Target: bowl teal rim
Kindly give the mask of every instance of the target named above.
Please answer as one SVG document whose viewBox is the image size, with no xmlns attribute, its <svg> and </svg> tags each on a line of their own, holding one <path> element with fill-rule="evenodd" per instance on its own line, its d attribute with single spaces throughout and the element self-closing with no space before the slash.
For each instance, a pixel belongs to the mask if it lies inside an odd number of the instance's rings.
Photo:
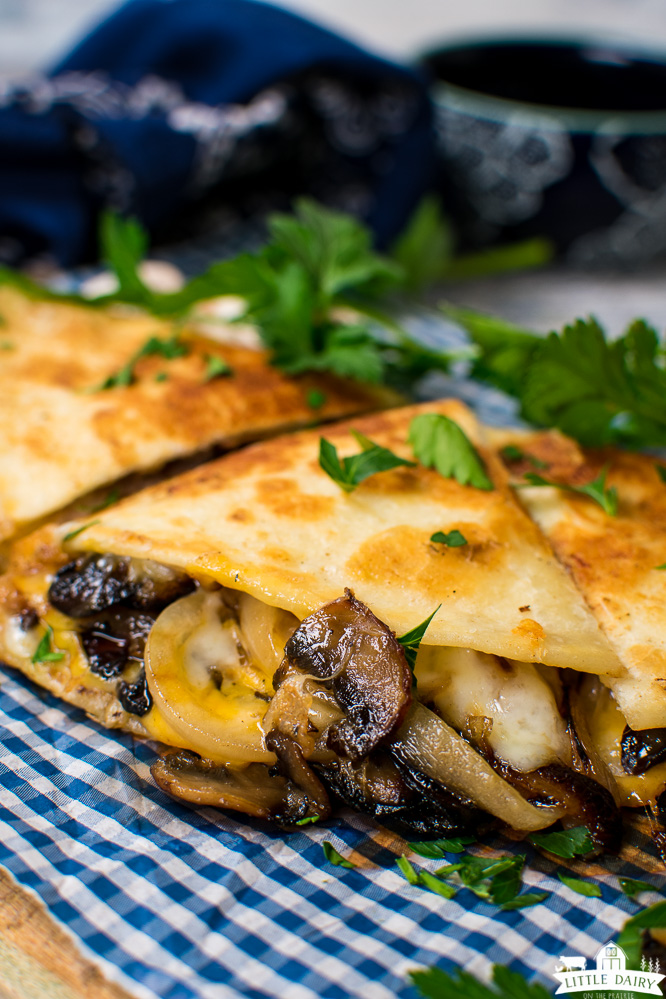
<svg viewBox="0 0 666 999">
<path fill-rule="evenodd" d="M 523 127 L 532 127 L 546 130 L 615 135 L 643 135 L 666 134 L 666 105 L 663 110 L 627 111 L 607 109 L 582 109 L 552 104 L 546 104 L 496 96 L 447 82 L 436 78 L 430 85 L 430 94 L 436 106 L 500 123 L 512 122 Z M 426 53 L 422 59 L 426 60 L 438 54 L 470 47 L 484 48 L 506 44 L 564 46 L 582 48 L 598 47 L 617 51 L 618 55 L 628 58 L 642 57 L 662 62 L 666 70 L 666 51 L 657 50 L 641 43 L 597 36 L 535 36 L 531 34 L 502 35 L 476 37 L 464 36 L 440 45 Z"/>
</svg>

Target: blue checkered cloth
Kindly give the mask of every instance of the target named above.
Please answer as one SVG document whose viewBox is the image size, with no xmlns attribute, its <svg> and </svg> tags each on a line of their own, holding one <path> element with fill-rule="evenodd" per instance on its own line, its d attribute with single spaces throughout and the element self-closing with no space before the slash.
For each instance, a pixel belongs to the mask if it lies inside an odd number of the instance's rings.
<svg viewBox="0 0 666 999">
<path fill-rule="evenodd" d="M 287 835 L 209 808 L 194 809 L 170 799 L 154 785 L 149 772 L 155 749 L 123 733 L 110 733 L 8 669 L 0 689 L 0 862 L 24 885 L 34 890 L 106 974 L 140 999 L 222 999 L 280 997 L 291 999 L 385 999 L 415 995 L 407 977 L 408 970 L 430 965 L 462 965 L 483 978 L 493 963 L 506 964 L 556 989 L 550 976 L 561 953 L 593 956 L 639 907 L 620 892 L 616 876 L 645 877 L 643 866 L 607 857 L 599 866 L 603 898 L 583 898 L 558 882 L 555 866 L 524 845 L 493 837 L 474 850 L 529 853 L 524 889 L 552 892 L 545 904 L 505 913 L 462 890 L 450 901 L 406 883 L 395 866 L 396 855 L 406 849 L 403 842 L 369 820 L 346 811 L 323 828 L 310 826 Z M 516 418 L 502 395 L 450 379 L 430 387 L 455 393 L 475 404 L 483 419 L 503 424 Z M 411 322 L 430 343 L 460 337 L 437 320 L 422 317 Z M 330 865 L 322 853 L 324 839 L 359 865 L 353 871 Z M 646 837 L 635 831 L 633 841 L 648 861 L 654 854 Z M 416 866 L 433 870 L 438 863 L 411 856 Z M 648 875 L 656 885 L 664 875 Z"/>
<path fill-rule="evenodd" d="M 154 749 L 124 734 L 109 733 L 16 674 L 6 675 L 0 693 L 0 726 L 4 748 L 0 765 L 0 861 L 24 885 L 33 889 L 107 975 L 141 999 L 220 999 L 282 997 L 293 999 L 382 999 L 413 995 L 406 972 L 421 966 L 460 964 L 483 976 L 496 961 L 547 981 L 560 953 L 579 953 L 591 959 L 638 907 L 620 893 L 613 876 L 601 877 L 603 899 L 578 896 L 555 879 L 553 866 L 533 853 L 524 877 L 526 889 L 552 891 L 549 901 L 521 911 L 502 912 L 463 890 L 451 901 L 407 884 L 395 866 L 397 838 L 361 817 L 346 813 L 323 829 L 310 827 L 294 834 L 273 834 L 258 823 L 240 821 L 213 809 L 193 809 L 167 798 L 153 783 L 149 771 Z M 360 865 L 352 871 L 326 863 L 321 846 L 325 839 Z M 638 867 L 608 859 L 603 866 L 630 877 L 645 875 Z M 483 849 L 517 850 L 516 846 L 498 838 Z M 437 864 L 412 857 L 416 865 L 432 869 Z"/>
</svg>

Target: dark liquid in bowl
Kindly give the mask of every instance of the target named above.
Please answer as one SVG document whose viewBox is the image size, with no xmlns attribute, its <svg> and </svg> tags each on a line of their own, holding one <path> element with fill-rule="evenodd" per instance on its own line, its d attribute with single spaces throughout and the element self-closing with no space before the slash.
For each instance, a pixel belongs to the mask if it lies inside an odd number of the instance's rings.
<svg viewBox="0 0 666 999">
<path fill-rule="evenodd" d="M 425 66 L 434 77 L 444 82 L 491 96 L 547 106 L 618 111 L 653 111 L 666 109 L 666 57 L 640 55 L 601 44 L 585 43 L 516 41 L 477 43 L 443 49 L 425 57 Z"/>
</svg>

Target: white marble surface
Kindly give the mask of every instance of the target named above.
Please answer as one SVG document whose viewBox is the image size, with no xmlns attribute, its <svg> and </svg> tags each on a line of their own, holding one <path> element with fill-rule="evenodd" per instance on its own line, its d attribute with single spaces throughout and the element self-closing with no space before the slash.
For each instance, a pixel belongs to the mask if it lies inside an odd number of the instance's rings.
<svg viewBox="0 0 666 999">
<path fill-rule="evenodd" d="M 666 294 L 664 284 L 664 267 L 654 266 L 649 272 L 614 273 L 575 272 L 567 269 L 497 276 L 458 284 L 455 288 L 444 288 L 441 297 L 460 305 L 501 316 L 519 325 L 542 332 L 558 329 L 577 318 L 593 316 L 614 336 L 620 335 L 634 318 L 644 318 L 662 332 L 666 327 Z"/>
<path fill-rule="evenodd" d="M 661 0 L 519 0 L 467 0 L 463 3 L 453 3 L 448 0 L 307 0 L 282 0 L 284 5 L 340 30 L 368 46 L 392 55 L 406 57 L 432 47 L 442 40 L 471 35 L 542 32 L 562 34 L 588 33 L 659 46 L 666 51 L 666 4 Z M 89 27 L 118 5 L 114 0 L 0 0 L 0 73 L 18 73 L 46 66 L 64 52 Z"/>
</svg>

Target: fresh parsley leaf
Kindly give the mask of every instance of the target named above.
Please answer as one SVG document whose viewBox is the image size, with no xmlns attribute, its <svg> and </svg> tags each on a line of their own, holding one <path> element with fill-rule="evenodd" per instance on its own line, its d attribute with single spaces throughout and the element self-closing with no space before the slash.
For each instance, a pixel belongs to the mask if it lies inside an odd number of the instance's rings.
<svg viewBox="0 0 666 999">
<path fill-rule="evenodd" d="M 32 657 L 31 662 L 34 664 L 42 662 L 56 662 L 64 659 L 65 653 L 52 651 L 53 629 L 48 625 L 44 634 L 39 642 L 35 652 Z"/>
<path fill-rule="evenodd" d="M 502 906 L 514 900 L 519 893 L 522 886 L 521 873 L 526 859 L 525 855 L 514 858 L 514 864 L 499 872 L 492 878 L 490 894 L 494 904 Z"/>
<path fill-rule="evenodd" d="M 474 311 L 449 309 L 447 314 L 465 328 L 480 351 L 472 369 L 472 375 L 499 387 L 520 400 L 522 416 L 529 422 L 559 429 L 584 444 L 594 446 L 616 443 L 632 447 L 666 445 L 666 369 L 663 364 L 664 343 L 644 320 L 634 320 L 620 338 L 609 340 L 595 319 L 579 320 L 544 338 Z"/>
<path fill-rule="evenodd" d="M 439 859 L 444 857 L 448 853 L 462 853 L 465 846 L 475 842 L 474 837 L 466 836 L 462 836 L 450 839 L 443 838 L 438 840 L 426 841 L 409 842 L 408 845 L 411 850 L 421 856 L 428 859 Z"/>
<path fill-rule="evenodd" d="M 493 247 L 472 253 L 463 254 L 454 258 L 447 268 L 444 276 L 450 281 L 458 281 L 496 274 L 542 267 L 552 259 L 555 251 L 553 245 L 548 240 L 539 237 L 497 247 Z"/>
<path fill-rule="evenodd" d="M 92 526 L 100 522 L 99 520 L 93 520 L 67 533 L 62 539 L 63 542 L 67 542 L 73 539 L 86 530 Z"/>
<path fill-rule="evenodd" d="M 454 237 L 451 225 L 443 212 L 439 199 L 434 196 L 425 196 L 418 205 L 405 228 L 391 248 L 391 256 L 402 268 L 402 286 L 409 294 L 418 294 L 424 291 L 427 286 L 442 279 L 451 264 L 454 250 Z"/>
<path fill-rule="evenodd" d="M 439 199 L 433 196 L 425 196 L 417 207 L 403 232 L 391 248 L 390 255 L 401 265 L 403 272 L 402 287 L 410 294 L 422 293 L 431 284 L 444 280 L 462 280 L 485 275 L 542 266 L 553 257 L 553 247 L 548 241 L 538 238 L 458 256 L 455 252 L 455 236 L 452 225 L 444 213 Z"/>
<path fill-rule="evenodd" d="M 4 340 L 0 342 L 0 350 L 5 351 L 12 351 L 15 349 L 15 345 L 12 341 Z"/>
<path fill-rule="evenodd" d="M 448 533 L 446 532 L 438 531 L 431 535 L 430 541 L 436 543 L 443 544 L 448 547 L 458 547 L 466 545 L 467 541 L 460 531 L 456 529 L 454 529 Z"/>
<path fill-rule="evenodd" d="M 657 891 L 655 887 L 644 881 L 630 878 L 619 877 L 618 879 L 622 892 L 628 897 L 633 899 L 637 895 L 646 891 Z"/>
<path fill-rule="evenodd" d="M 403 275 L 400 266 L 372 250 L 370 232 L 352 217 L 331 211 L 306 198 L 296 202 L 293 216 L 275 215 L 268 218 L 269 241 L 260 251 L 217 264 L 208 273 L 204 286 L 216 286 L 216 294 L 233 293 L 242 296 L 248 302 L 244 320 L 255 325 L 276 366 L 290 375 L 311 371 L 324 371 L 370 383 L 411 384 L 429 370 L 449 370 L 449 353 L 424 347 L 409 336 L 389 313 L 396 311 L 386 292 L 399 288 Z M 389 316 L 383 306 L 388 304 Z"/>
<path fill-rule="evenodd" d="M 204 383 L 220 377 L 224 377 L 232 375 L 233 371 L 229 364 L 222 358 L 216 355 L 206 355 L 205 359 L 206 365 L 206 370 L 204 378 Z"/>
<path fill-rule="evenodd" d="M 551 999 L 550 992 L 538 983 L 528 983 L 520 973 L 498 965 L 493 965 L 492 985 L 486 985 L 470 973 L 457 967 L 451 974 L 437 967 L 410 972 L 409 977 L 415 987 L 425 999 Z"/>
<path fill-rule="evenodd" d="M 655 904 L 643 910 L 626 922 L 616 939 L 616 943 L 624 950 L 627 958 L 627 967 L 636 968 L 640 966 L 642 935 L 644 929 L 662 929 L 666 927 L 666 900 Z"/>
<path fill-rule="evenodd" d="M 146 342 L 139 350 L 136 355 L 136 360 L 145 357 L 154 355 L 163 357 L 168 360 L 186 356 L 189 352 L 189 347 L 179 337 L 178 332 L 170 337 L 161 338 L 156 336 L 150 337 Z"/>
<path fill-rule="evenodd" d="M 519 397 L 524 385 L 525 374 L 543 343 L 542 337 L 504 320 L 470 310 L 445 304 L 442 308 L 445 314 L 464 329 L 478 348 L 479 352 L 472 366 L 471 374 L 473 378 L 488 382 L 511 395 Z"/>
<path fill-rule="evenodd" d="M 203 274 L 192 279 L 180 291 L 164 294 L 152 291 L 141 279 L 139 268 L 148 244 L 147 234 L 136 220 L 106 213 L 100 224 L 101 254 L 118 279 L 119 288 L 111 294 L 89 301 L 78 295 L 59 295 L 19 274 L 0 267 L 0 283 L 11 283 L 35 299 L 77 302 L 96 309 L 117 301 L 130 302 L 156 315 L 181 319 L 200 301 L 230 294 L 242 298 L 247 305 L 240 319 L 255 325 L 274 365 L 289 374 L 320 370 L 369 383 L 387 382 L 400 389 L 407 389 L 428 370 L 448 371 L 452 353 L 423 346 L 412 338 L 394 317 L 397 307 L 390 294 L 404 287 L 404 272 L 398 263 L 373 251 L 371 232 L 351 216 L 328 209 L 307 198 L 295 203 L 293 215 L 274 215 L 267 217 L 268 241 L 260 250 L 216 263 Z M 106 389 L 131 385 L 134 365 L 130 362 L 101 386 Z"/>
<path fill-rule="evenodd" d="M 152 294 L 140 278 L 138 268 L 146 253 L 148 242 L 147 233 L 136 219 L 123 217 L 113 212 L 104 212 L 100 220 L 100 234 L 101 256 L 116 276 L 119 287 L 115 297 L 127 302 L 150 305 Z"/>
<path fill-rule="evenodd" d="M 345 858 L 340 854 L 338 852 L 329 841 L 324 841 L 322 844 L 322 848 L 327 861 L 336 866 L 340 866 L 344 868 L 355 869 L 357 865 Z"/>
<path fill-rule="evenodd" d="M 267 221 L 274 252 L 279 253 L 303 266 L 318 292 L 322 304 L 341 291 L 362 287 L 378 279 L 387 280 L 394 284 L 402 276 L 395 264 L 375 253 L 371 246 L 371 235 L 368 229 L 351 216 L 326 208 L 310 199 L 302 198 L 295 202 L 293 215 L 272 214 Z"/>
<path fill-rule="evenodd" d="M 545 990 L 543 986 L 538 983 L 528 983 L 520 973 L 500 965 L 493 965 L 493 982 L 500 991 L 503 999 L 505 995 L 514 999 L 543 999 Z"/>
<path fill-rule="evenodd" d="M 528 472 L 523 475 L 529 486 L 548 486 L 587 496 L 595 501 L 609 516 L 616 516 L 618 511 L 618 495 L 616 486 L 606 488 L 606 480 L 609 466 L 605 466 L 597 477 L 591 482 L 581 486 L 555 482 L 551 481 L 536 473 Z"/>
<path fill-rule="evenodd" d="M 666 483 L 666 466 L 659 464 L 655 464 L 655 469 L 660 479 L 664 483 Z"/>
<path fill-rule="evenodd" d="M 297 353 L 292 343 L 288 357 L 284 351 L 275 354 L 277 366 L 289 374 L 299 374 L 309 371 L 329 371 L 339 376 L 353 378 L 359 381 L 375 384 L 384 380 L 387 373 L 386 350 L 366 327 L 358 324 L 331 324 L 322 329 L 317 339 L 321 347 L 317 350 L 308 345 L 308 349 Z"/>
<path fill-rule="evenodd" d="M 481 899 L 500 905 L 513 899 L 521 888 L 520 875 L 526 859 L 524 855 L 489 858 L 467 855 L 455 863 L 440 868 L 435 871 L 436 876 L 445 880 L 455 879 Z"/>
<path fill-rule="evenodd" d="M 544 901 L 551 895 L 548 891 L 539 892 L 525 893 L 503 903 L 500 907 L 505 911 L 511 911 L 539 904 Z"/>
<path fill-rule="evenodd" d="M 361 448 L 363 452 L 368 452 L 373 450 L 377 446 L 370 438 L 358 431 L 352 428 L 350 432 Z"/>
<path fill-rule="evenodd" d="M 408 438 L 414 453 L 420 463 L 429 468 L 434 468 L 444 477 L 453 477 L 463 485 L 469 485 L 486 491 L 494 488 L 475 449 L 460 426 L 456 422 L 441 414 L 427 413 L 416 416 L 411 420 Z"/>
<path fill-rule="evenodd" d="M 457 874 L 464 886 L 484 900 L 493 900 L 495 881 L 502 875 L 510 872 L 510 881 L 514 881 L 514 870 L 517 865 L 521 869 L 525 859 L 512 857 L 489 860 L 478 857 L 466 857 L 460 865 Z M 518 879 L 517 891 L 520 883 Z M 505 893 L 500 891 L 501 896 Z"/>
<path fill-rule="evenodd" d="M 447 899 L 453 898 L 456 894 L 456 888 L 443 881 L 428 871 L 423 870 L 418 873 L 419 885 Z"/>
<path fill-rule="evenodd" d="M 413 467 L 414 463 L 399 457 L 388 449 L 369 442 L 370 447 L 364 446 L 359 454 L 340 459 L 336 447 L 321 436 L 320 441 L 319 464 L 323 471 L 346 492 L 351 492 L 366 479 L 375 474 L 402 466 Z"/>
<path fill-rule="evenodd" d="M 666 563 L 664 563 L 660 565 L 655 567 L 654 568 L 658 570 L 662 570 L 666 569 Z"/>
<path fill-rule="evenodd" d="M 453 898 L 456 893 L 456 889 L 452 886 L 447 884 L 437 877 L 429 872 L 422 870 L 417 872 L 409 860 L 404 855 L 396 860 L 396 864 L 403 875 L 410 885 L 424 888 L 448 899 Z"/>
<path fill-rule="evenodd" d="M 90 508 L 90 512 L 94 513 L 99 512 L 109 507 L 119 501 L 120 497 L 120 493 L 117 488 L 113 488 L 109 492 L 101 501 Z"/>
<path fill-rule="evenodd" d="M 658 338 L 654 330 L 642 321 L 634 322 L 620 339 L 609 341 L 595 319 L 578 320 L 559 334 L 551 333 L 543 342 L 526 377 L 522 408 L 530 421 L 543 424 L 544 420 L 587 444 L 604 443 L 649 444 L 649 438 L 660 438 L 652 443 L 666 441 L 666 414 L 664 410 L 664 390 L 666 386 L 666 374 L 660 364 Z"/>
<path fill-rule="evenodd" d="M 413 673 L 415 668 L 419 647 L 429 625 L 441 606 L 441 603 L 432 613 L 429 617 L 414 628 L 401 636 L 397 636 L 397 640 L 403 648 L 408 665 Z"/>
<path fill-rule="evenodd" d="M 170 337 L 161 338 L 156 336 L 149 337 L 124 366 L 115 373 L 107 377 L 101 384 L 91 390 L 93 392 L 121 387 L 127 387 L 132 384 L 135 378 L 135 366 L 142 358 L 150 356 L 161 356 L 168 360 L 187 355 L 189 351 L 189 346 L 181 341 L 177 333 Z"/>
<path fill-rule="evenodd" d="M 327 400 L 326 392 L 316 389 L 312 389 L 308 391 L 306 398 L 307 405 L 312 409 L 319 409 L 324 406 Z"/>
<path fill-rule="evenodd" d="M 566 875 L 558 871 L 558 876 L 561 882 L 575 892 L 587 897 L 601 897 L 602 894 L 600 886 L 591 882 Z"/>
<path fill-rule="evenodd" d="M 549 464 L 524 451 L 515 445 L 507 445 L 500 450 L 501 457 L 508 462 L 514 462 L 526 460 L 535 468 L 545 469 Z"/>
<path fill-rule="evenodd" d="M 160 383 L 165 382 L 169 377 L 167 372 L 161 371 L 156 374 L 154 380 L 155 382 Z"/>
<path fill-rule="evenodd" d="M 295 825 L 302 826 L 315 823 L 319 821 L 321 817 L 319 814 L 307 816 L 295 822 Z"/>
<path fill-rule="evenodd" d="M 532 844 L 546 850 L 551 853 L 562 858 L 571 859 L 577 856 L 582 856 L 592 851 L 594 847 L 589 831 L 585 826 L 578 826 L 565 830 L 546 832 L 534 833 L 528 838 Z"/>
<path fill-rule="evenodd" d="M 415 886 L 419 885 L 419 875 L 409 860 L 404 855 L 396 860 L 396 864 L 405 878 L 411 885 Z"/>
<path fill-rule="evenodd" d="M 122 388 L 130 386 L 134 379 L 134 362 L 132 361 L 125 365 L 116 372 L 110 375 L 100 384 L 93 387 L 90 391 L 95 392 L 104 391 L 116 388 Z"/>
</svg>

